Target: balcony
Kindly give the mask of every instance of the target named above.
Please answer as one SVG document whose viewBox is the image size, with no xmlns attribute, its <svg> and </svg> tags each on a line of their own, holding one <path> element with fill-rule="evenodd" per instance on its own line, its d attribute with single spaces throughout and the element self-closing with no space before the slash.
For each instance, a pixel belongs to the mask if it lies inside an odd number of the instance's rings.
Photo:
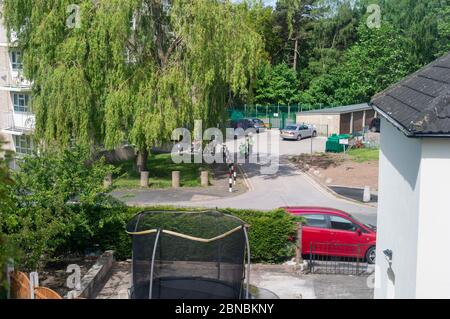
<svg viewBox="0 0 450 319">
<path fill-rule="evenodd" d="M 2 133 L 14 135 L 22 135 L 26 133 L 31 132 L 35 129 L 35 116 L 33 113 L 11 112 L 4 113 L 0 113 L 0 130 Z"/>
<path fill-rule="evenodd" d="M 30 81 L 26 80 L 18 71 L 13 71 L 10 69 L 0 69 L 0 90 L 14 92 L 27 92 L 31 91 L 31 85 Z"/>
</svg>

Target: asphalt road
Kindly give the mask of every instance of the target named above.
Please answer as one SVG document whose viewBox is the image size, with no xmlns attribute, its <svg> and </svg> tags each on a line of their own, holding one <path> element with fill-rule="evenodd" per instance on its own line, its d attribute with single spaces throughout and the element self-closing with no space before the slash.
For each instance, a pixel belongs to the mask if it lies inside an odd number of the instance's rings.
<svg viewBox="0 0 450 319">
<path fill-rule="evenodd" d="M 377 209 L 368 205 L 359 204 L 335 197 L 307 176 L 297 170 L 288 163 L 287 156 L 309 153 L 311 149 L 311 139 L 306 139 L 302 141 L 280 141 L 279 133 L 275 131 L 270 138 L 269 133 L 264 133 L 258 136 L 260 147 L 258 148 L 262 159 L 268 153 L 269 148 L 272 160 L 279 158 L 279 167 L 275 174 L 267 175 L 261 174 L 261 168 L 265 165 L 257 164 L 242 164 L 241 166 L 245 172 L 251 190 L 246 193 L 235 197 L 208 201 L 186 202 L 178 202 L 177 206 L 192 206 L 210 208 L 234 208 L 267 210 L 290 206 L 317 206 L 335 208 L 351 213 L 355 217 L 365 223 L 377 225 Z M 325 139 L 317 138 L 312 141 L 313 151 L 324 151 Z M 227 144 L 232 151 L 237 151 L 240 141 L 233 141 Z"/>
</svg>

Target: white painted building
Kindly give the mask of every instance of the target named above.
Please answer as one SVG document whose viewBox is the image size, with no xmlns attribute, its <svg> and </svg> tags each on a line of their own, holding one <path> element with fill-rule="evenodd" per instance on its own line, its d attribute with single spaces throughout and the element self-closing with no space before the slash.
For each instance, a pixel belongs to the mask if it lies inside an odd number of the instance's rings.
<svg viewBox="0 0 450 319">
<path fill-rule="evenodd" d="M 382 117 L 381 132 L 381 145 L 377 253 L 376 281 L 375 298 L 450 298 L 450 101 L 450 54 L 431 64 L 387 90 L 374 97 L 371 104 Z"/>
<path fill-rule="evenodd" d="M 18 156 L 31 153 L 33 146 L 31 135 L 34 131 L 35 117 L 31 109 L 31 87 L 30 82 L 24 79 L 23 74 L 22 54 L 15 44 L 15 34 L 11 35 L 9 42 L 7 32 L 1 17 L 0 19 L 0 135 L 7 143 L 4 148 L 15 151 Z M 2 5 L 0 0 L 0 10 Z"/>
</svg>

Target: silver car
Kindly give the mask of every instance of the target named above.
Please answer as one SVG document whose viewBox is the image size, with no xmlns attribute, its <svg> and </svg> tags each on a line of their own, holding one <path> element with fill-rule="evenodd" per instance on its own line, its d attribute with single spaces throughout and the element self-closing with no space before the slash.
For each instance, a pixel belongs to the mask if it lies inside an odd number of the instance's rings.
<svg viewBox="0 0 450 319">
<path fill-rule="evenodd" d="M 303 124 L 299 124 L 297 125 L 292 125 L 288 126 L 283 130 L 281 132 L 281 138 L 284 140 L 296 140 L 300 141 L 304 138 L 312 137 L 316 137 L 317 136 L 317 132 L 316 128 L 312 125 Z"/>
</svg>

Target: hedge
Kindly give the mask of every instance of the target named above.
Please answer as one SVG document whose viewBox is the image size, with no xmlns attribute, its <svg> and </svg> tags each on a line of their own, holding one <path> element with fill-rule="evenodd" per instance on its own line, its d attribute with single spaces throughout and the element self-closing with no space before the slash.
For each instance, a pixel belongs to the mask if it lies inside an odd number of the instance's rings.
<svg viewBox="0 0 450 319">
<path fill-rule="evenodd" d="M 250 225 L 249 234 L 249 238 L 251 250 L 251 258 L 253 263 L 281 263 L 295 256 L 296 222 L 301 220 L 288 214 L 284 210 L 264 211 L 248 210 L 226 209 L 219 209 L 223 213 L 230 214 L 238 217 Z M 150 207 L 145 209 L 129 208 L 125 208 L 127 212 L 121 214 L 122 220 L 119 218 L 112 218 L 110 223 L 106 223 L 100 230 L 84 243 L 94 244 L 98 245 L 100 249 L 105 250 L 110 249 L 115 250 L 119 259 L 126 259 L 131 258 L 131 239 L 125 232 L 125 225 L 134 215 L 141 211 L 152 210 L 179 210 L 192 211 L 193 209 L 184 209 L 169 207 Z M 80 250 L 80 246 L 71 248 L 71 250 Z M 74 239 L 73 243 L 80 241 Z"/>
</svg>

